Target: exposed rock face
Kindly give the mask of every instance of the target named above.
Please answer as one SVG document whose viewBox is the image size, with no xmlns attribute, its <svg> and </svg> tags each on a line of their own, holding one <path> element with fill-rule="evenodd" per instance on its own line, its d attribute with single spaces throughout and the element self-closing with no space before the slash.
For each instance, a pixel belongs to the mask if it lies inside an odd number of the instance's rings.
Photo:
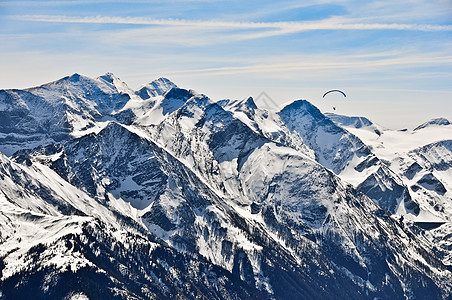
<svg viewBox="0 0 452 300">
<path fill-rule="evenodd" d="M 0 298 L 62 298 L 76 296 L 115 298 L 301 299 L 324 298 L 421 298 L 439 299 L 451 296 L 451 269 L 443 263 L 451 259 L 445 242 L 435 247 L 430 243 L 447 227 L 440 227 L 437 234 L 409 226 L 392 216 L 403 207 L 416 217 L 421 212 L 413 196 L 413 188 L 446 198 L 451 191 L 437 171 L 448 170 L 449 156 L 432 156 L 438 148 L 450 147 L 448 143 L 413 152 L 411 165 L 397 173 L 357 137 L 331 120 L 306 101 L 296 101 L 277 114 L 259 109 L 252 100 L 212 102 L 207 96 L 176 87 L 170 80 L 161 78 L 134 92 L 113 75 L 108 73 L 94 80 L 77 74 L 40 87 L 23 91 L 0 91 L 1 139 L 0 149 L 11 157 L 0 154 Z M 358 118 L 349 124 L 359 129 L 373 124 Z"/>
</svg>

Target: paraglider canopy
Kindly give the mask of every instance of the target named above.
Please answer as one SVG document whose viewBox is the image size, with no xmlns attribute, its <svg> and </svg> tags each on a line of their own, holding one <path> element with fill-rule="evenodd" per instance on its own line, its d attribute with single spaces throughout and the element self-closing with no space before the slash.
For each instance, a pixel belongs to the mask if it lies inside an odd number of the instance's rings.
<svg viewBox="0 0 452 300">
<path fill-rule="evenodd" d="M 339 98 L 343 99 L 340 95 L 338 99 L 336 96 L 329 96 L 330 99 L 327 102 L 331 104 L 335 103 L 336 104 L 340 106 L 343 104 L 341 104 L 343 100 L 338 100 L 340 99 Z M 342 94 L 343 97 L 346 97 L 346 95 L 343 91 L 335 89 L 331 90 L 330 90 L 325 93 L 324 93 L 322 98 L 325 98 L 325 96 L 331 93 L 337 93 Z M 336 108 L 336 105 L 333 105 L 332 108 L 335 112 Z"/>
<path fill-rule="evenodd" d="M 345 98 L 346 96 L 346 95 L 343 91 L 335 89 L 336 90 L 330 90 L 326 92 L 323 96 L 323 98 L 328 94 L 334 92 L 336 92 L 341 93 Z"/>
</svg>

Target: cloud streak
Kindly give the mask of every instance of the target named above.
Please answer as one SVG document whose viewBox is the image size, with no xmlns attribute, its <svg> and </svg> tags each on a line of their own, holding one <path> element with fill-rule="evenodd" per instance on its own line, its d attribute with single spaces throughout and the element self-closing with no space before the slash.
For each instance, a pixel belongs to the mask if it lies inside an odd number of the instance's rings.
<svg viewBox="0 0 452 300">
<path fill-rule="evenodd" d="M 139 17 L 115 17 L 103 16 L 87 17 L 69 16 L 47 15 L 15 15 L 10 17 L 11 19 L 23 21 L 58 23 L 100 24 L 111 24 L 150 25 L 180 27 L 186 27 L 208 29 L 228 29 L 232 30 L 249 29 L 273 29 L 272 35 L 287 34 L 305 31 L 320 30 L 391 30 L 430 31 L 452 31 L 452 25 L 412 24 L 386 23 L 355 23 L 348 19 L 334 18 L 321 21 L 293 22 L 239 22 L 217 21 L 186 20 L 184 19 L 158 19 Z"/>
<path fill-rule="evenodd" d="M 149 4 L 149 0 L 126 0 L 128 1 L 120 0 L 67 0 L 63 1 L 59 0 L 53 1 L 4 1 L 0 2 L 0 5 L 6 6 L 7 5 L 12 6 L 25 5 L 29 6 L 30 5 L 38 6 L 45 5 L 51 6 L 70 5 L 75 5 L 96 4 L 104 4 L 113 3 L 130 4 L 132 3 L 137 4 Z M 171 0 L 168 2 L 179 2 L 183 1 L 196 2 L 207 2 L 222 1 L 220 0 Z"/>
<path fill-rule="evenodd" d="M 234 75 L 250 73 L 268 74 L 280 76 L 288 72 L 307 71 L 324 72 L 322 71 L 331 72 L 334 70 L 347 70 L 348 73 L 354 70 L 360 71 L 379 68 L 392 67 L 396 65 L 401 66 L 414 67 L 419 66 L 441 64 L 439 65 L 452 64 L 452 56 L 412 56 L 404 57 L 396 56 L 390 58 L 358 60 L 354 57 L 345 57 L 338 60 L 337 58 L 333 61 L 327 57 L 310 57 L 308 59 L 300 57 L 296 62 L 292 57 L 288 62 L 274 63 L 259 63 L 250 65 L 210 68 L 187 70 L 172 71 L 171 74 L 196 74 L 200 76 L 211 75 Z M 268 59 L 271 61 L 277 60 L 275 59 Z"/>
</svg>

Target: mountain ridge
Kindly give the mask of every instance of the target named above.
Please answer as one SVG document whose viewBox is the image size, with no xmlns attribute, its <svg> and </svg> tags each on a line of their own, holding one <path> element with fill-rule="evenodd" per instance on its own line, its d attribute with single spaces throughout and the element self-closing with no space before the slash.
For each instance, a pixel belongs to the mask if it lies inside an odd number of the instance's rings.
<svg viewBox="0 0 452 300">
<path fill-rule="evenodd" d="M 10 116 L 10 124 L 0 126 L 1 151 L 9 152 L 9 156 L 0 155 L 0 219 L 4 220 L 0 242 L 7 250 L 0 252 L 0 294 L 7 298 L 33 291 L 38 297 L 82 295 L 94 297 L 104 290 L 95 281 L 103 282 L 108 295 L 124 298 L 205 297 L 214 299 L 247 298 L 287 299 L 352 297 L 357 299 L 406 297 L 439 299 L 451 296 L 452 288 L 449 243 L 434 243 L 451 233 L 447 224 L 428 232 L 412 223 L 431 211 L 429 200 L 439 207 L 436 215 L 446 217 L 451 189 L 447 182 L 451 170 L 448 141 L 430 144 L 389 160 L 375 147 L 373 125 L 362 120 L 339 125 L 339 117 L 324 115 L 306 100 L 294 102 L 276 113 L 259 108 L 252 99 L 213 101 L 203 94 L 177 87 L 169 80 L 161 78 L 134 92 L 112 74 L 108 73 L 94 80 L 77 74 L 38 88 L 28 97 L 0 90 L 0 115 Z M 73 119 L 68 124 L 86 120 L 85 127 L 67 126 L 64 138 L 57 140 L 43 129 L 40 136 L 27 135 L 20 122 L 28 117 L 46 128 L 54 118 L 29 100 L 45 103 L 71 103 L 73 108 L 64 107 L 63 112 L 71 111 Z M 29 102 L 27 114 L 11 114 L 6 108 L 22 109 Z M 69 286 L 63 282 L 80 282 L 83 278 L 89 283 Z M 40 222 L 47 228 L 46 232 L 32 226 Z M 12 133 L 22 135 L 23 141 L 13 140 Z M 381 138 L 394 133 L 381 129 Z"/>
</svg>

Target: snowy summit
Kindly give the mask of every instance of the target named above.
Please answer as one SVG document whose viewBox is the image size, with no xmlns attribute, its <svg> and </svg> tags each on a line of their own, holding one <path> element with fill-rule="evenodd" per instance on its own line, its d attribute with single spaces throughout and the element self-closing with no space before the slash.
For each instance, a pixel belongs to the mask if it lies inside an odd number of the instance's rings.
<svg viewBox="0 0 452 300">
<path fill-rule="evenodd" d="M 74 298 L 165 299 L 171 298 L 242 299 L 445 299 L 452 296 L 452 144 L 452 127 L 446 119 L 433 119 L 412 131 L 392 131 L 365 118 L 325 114 L 307 100 L 297 100 L 277 112 L 261 108 L 251 98 L 213 101 L 206 95 L 177 86 L 168 79 L 160 78 L 134 90 L 110 72 L 97 78 L 76 74 L 34 88 L 0 90 L 0 298 L 70 299 Z"/>
</svg>

